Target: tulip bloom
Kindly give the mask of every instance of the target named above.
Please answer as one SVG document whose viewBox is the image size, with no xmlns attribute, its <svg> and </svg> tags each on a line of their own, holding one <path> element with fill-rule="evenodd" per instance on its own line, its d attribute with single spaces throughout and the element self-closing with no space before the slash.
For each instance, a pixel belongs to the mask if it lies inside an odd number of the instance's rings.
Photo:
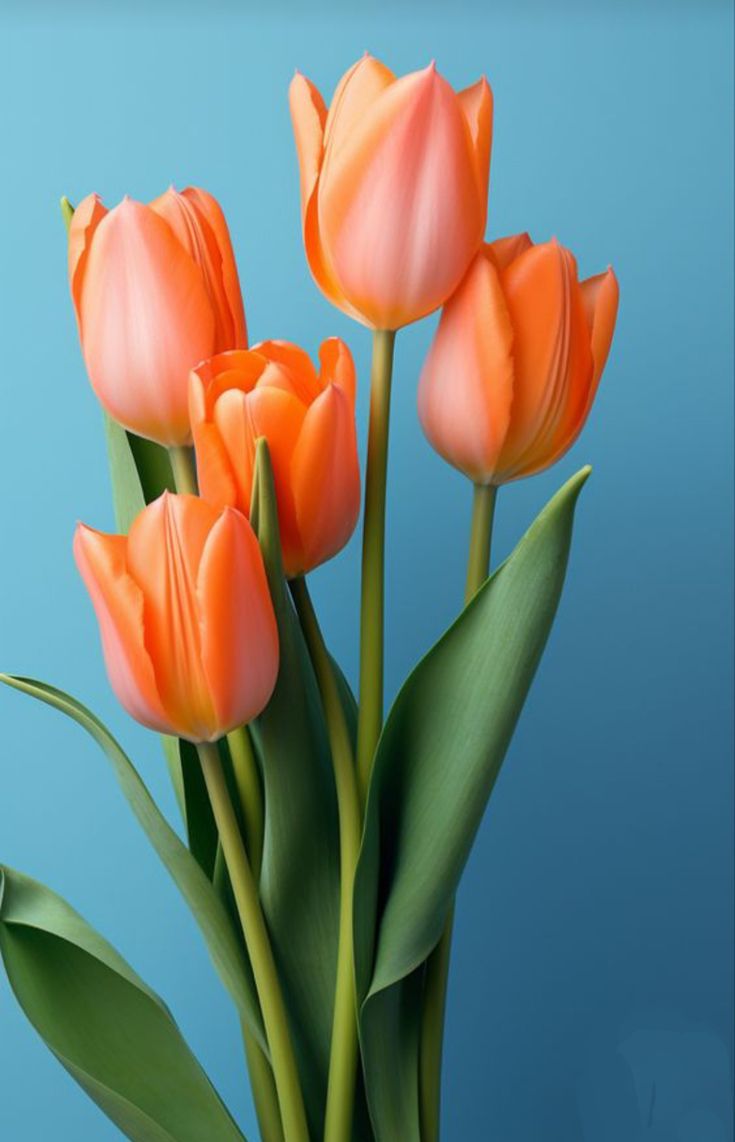
<svg viewBox="0 0 735 1142">
<path fill-rule="evenodd" d="M 351 316 L 376 329 L 394 330 L 435 310 L 453 293 L 482 242 L 485 227 L 492 127 L 492 93 L 485 78 L 457 94 L 433 65 L 399 79 L 383 64 L 366 54 L 340 81 L 328 112 L 320 94 L 310 81 L 298 73 L 290 87 L 290 104 L 300 167 L 303 236 L 311 273 L 328 299 Z"/>
<path fill-rule="evenodd" d="M 128 198 L 109 212 L 96 194 L 85 198 L 74 213 L 69 233 L 69 278 L 83 352 L 93 389 L 107 412 L 127 429 L 167 446 L 184 446 L 192 441 L 188 415 L 188 373 L 195 364 L 214 353 L 247 346 L 246 325 L 235 260 L 224 215 L 213 197 L 201 189 L 189 188 L 178 194 L 173 188 L 147 206 Z"/>
<path fill-rule="evenodd" d="M 430 443 L 446 460 L 480 485 L 497 485 L 544 470 L 562 456 L 576 440 L 588 416 L 611 345 L 618 305 L 618 284 L 612 270 L 579 282 L 574 256 L 555 241 L 535 246 L 526 233 L 487 244 L 476 258 L 460 288 L 445 306 L 420 381 L 418 403 L 421 422 Z"/>
<path fill-rule="evenodd" d="M 332 338 L 321 344 L 319 375 L 305 351 L 284 341 L 266 341 L 250 350 L 220 354 L 191 372 L 190 409 L 201 496 L 217 506 L 230 505 L 249 515 L 257 438 L 264 437 L 268 442 L 274 473 L 285 574 L 290 577 L 302 574 L 335 555 L 349 540 L 359 516 L 360 482 L 354 415 L 355 369 L 349 349 L 340 339 Z"/>
<path fill-rule="evenodd" d="M 74 555 L 98 617 L 107 669 L 113 689 L 126 710 L 145 726 L 195 742 L 213 741 L 258 715 L 271 697 L 278 669 L 278 634 L 260 549 L 249 522 L 232 508 L 219 511 L 196 497 L 164 494 L 136 517 L 128 536 L 104 534 L 79 524 L 74 538 Z"/>
</svg>

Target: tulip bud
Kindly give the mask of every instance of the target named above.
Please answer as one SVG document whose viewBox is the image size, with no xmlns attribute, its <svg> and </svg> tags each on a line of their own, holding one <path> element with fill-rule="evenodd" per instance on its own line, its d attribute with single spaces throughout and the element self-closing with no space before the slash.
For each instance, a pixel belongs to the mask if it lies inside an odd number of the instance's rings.
<svg viewBox="0 0 735 1142">
<path fill-rule="evenodd" d="M 181 193 L 171 189 L 147 206 L 128 198 L 109 212 L 96 194 L 83 199 L 72 218 L 69 237 L 69 279 L 85 361 L 94 391 L 108 413 L 128 430 L 167 446 L 182 446 L 192 441 L 188 413 L 188 373 L 199 361 L 218 352 L 247 346 L 247 334 L 237 271 L 226 222 L 217 201 L 202 189 L 188 188 Z"/>
<path fill-rule="evenodd" d="M 134 718 L 150 728 L 195 742 L 213 741 L 255 717 L 266 705 L 274 688 L 278 667 L 278 634 L 260 549 L 249 522 L 238 512 L 226 508 L 220 512 L 197 497 L 163 494 L 135 519 L 128 536 L 104 534 L 79 524 L 74 538 L 74 555 L 98 617 L 108 675 L 119 701 Z"/>
<path fill-rule="evenodd" d="M 201 496 L 218 507 L 230 504 L 249 516 L 257 439 L 266 438 L 273 467 L 285 573 L 290 578 L 306 572 L 335 555 L 349 540 L 359 516 L 360 480 L 354 415 L 355 371 L 350 351 L 341 339 L 331 338 L 321 345 L 319 375 L 305 351 L 284 341 L 267 341 L 248 351 L 222 353 L 193 370 L 190 383 L 190 410 Z"/>
<path fill-rule="evenodd" d="M 303 236 L 310 268 L 318 285 L 332 303 L 372 328 L 394 330 L 439 308 L 457 286 L 480 245 L 485 228 L 492 126 L 492 94 L 485 79 L 457 94 L 433 66 L 398 79 L 383 64 L 366 54 L 341 80 L 328 113 L 319 91 L 299 73 L 291 83 L 290 103 L 300 167 Z"/>
<path fill-rule="evenodd" d="M 555 241 L 535 246 L 524 233 L 486 245 L 475 259 L 460 287 L 445 306 L 421 376 L 418 400 L 420 421 L 431 444 L 446 460 L 478 484 L 500 484 L 542 471 L 560 458 L 574 443 L 588 416 L 611 345 L 618 305 L 618 285 L 612 269 L 579 283 L 574 256 Z"/>
</svg>

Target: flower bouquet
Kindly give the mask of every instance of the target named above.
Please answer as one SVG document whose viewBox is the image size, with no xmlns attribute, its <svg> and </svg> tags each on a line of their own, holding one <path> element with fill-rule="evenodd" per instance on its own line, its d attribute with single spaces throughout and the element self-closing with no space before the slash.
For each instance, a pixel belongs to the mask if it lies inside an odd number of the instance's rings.
<svg viewBox="0 0 735 1142">
<path fill-rule="evenodd" d="M 310 572 L 345 547 L 360 515 L 361 479 L 355 423 L 356 372 L 348 345 L 336 337 L 322 341 L 317 368 L 302 347 L 276 339 L 249 346 L 236 264 L 224 215 L 213 197 L 201 189 L 169 190 L 147 206 L 127 198 L 109 211 L 95 194 L 62 208 L 68 228 L 69 282 L 86 368 L 104 414 L 118 534 L 77 526 L 74 556 L 98 619 L 109 682 L 128 714 L 159 734 L 181 812 L 184 840 L 158 809 L 130 758 L 101 722 L 76 699 L 46 683 L 5 674 L 1 680 L 70 716 L 98 742 L 128 803 L 186 901 L 239 1016 L 255 1107 L 264 1142 L 436 1142 L 444 1014 L 456 888 L 550 630 L 564 582 L 575 504 L 590 469 L 580 470 L 555 494 L 506 561 L 489 575 L 493 515 L 498 487 L 547 468 L 571 447 L 588 415 L 612 340 L 619 294 L 612 270 L 580 282 L 573 254 L 555 241 L 535 245 L 526 233 L 484 242 L 493 108 L 486 80 L 456 93 L 433 66 L 401 78 L 367 55 L 342 78 L 329 109 L 308 79 L 296 74 L 289 98 L 300 168 L 303 239 L 312 275 L 328 300 L 373 332 L 373 351 L 363 513 L 359 676 L 356 696 L 325 644 L 306 581 Z M 0 952 L 17 1001 L 59 1061 L 123 1133 L 138 1142 L 231 1142 L 244 1136 L 184 1040 L 166 1006 L 114 949 L 53 891 L 4 866 L 0 871 Z M 396 331 L 444 307 L 418 386 L 418 413 L 429 442 L 472 484 L 473 500 L 464 603 L 455 621 L 413 670 L 383 717 L 384 535 L 391 379 Z"/>
</svg>

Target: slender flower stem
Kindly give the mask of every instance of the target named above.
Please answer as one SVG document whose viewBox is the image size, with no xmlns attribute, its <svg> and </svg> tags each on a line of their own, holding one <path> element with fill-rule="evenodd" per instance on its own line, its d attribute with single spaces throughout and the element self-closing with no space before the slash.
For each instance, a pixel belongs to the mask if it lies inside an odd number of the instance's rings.
<svg viewBox="0 0 735 1142">
<path fill-rule="evenodd" d="M 375 750 L 382 726 L 383 708 L 384 569 L 386 485 L 391 384 L 395 331 L 375 330 L 373 337 L 373 351 L 363 530 L 360 631 L 360 661 L 357 766 L 360 790 L 363 803 L 367 794 Z"/>
<path fill-rule="evenodd" d="M 217 746 L 211 743 L 202 743 L 197 746 L 202 770 L 220 838 L 260 1002 L 279 1102 L 285 1142 L 310 1142 L 298 1072 L 293 1050 L 285 1005 L 255 882 L 239 830 L 236 816 L 230 800 Z"/>
<path fill-rule="evenodd" d="M 245 839 L 248 857 L 256 884 L 259 882 L 263 851 L 264 831 L 264 810 L 263 795 L 260 777 L 250 737 L 246 727 L 240 727 L 227 735 L 227 739 L 235 782 L 237 789 L 245 827 Z"/>
<path fill-rule="evenodd" d="M 452 903 L 440 941 L 428 960 L 425 979 L 420 1048 L 420 1101 L 422 1142 L 438 1142 L 440 1125 L 441 1073 L 446 1003 L 454 913 L 454 901 Z M 465 604 L 469 603 L 487 578 L 490 564 L 491 541 L 497 490 L 495 486 L 475 485 L 465 591 Z"/>
<path fill-rule="evenodd" d="M 172 446 L 168 450 L 175 485 L 177 493 L 196 495 L 198 491 L 196 469 L 193 449 L 185 446 Z"/>
<path fill-rule="evenodd" d="M 361 808 L 349 730 L 340 697 L 332 662 L 325 644 L 305 579 L 300 576 L 289 583 L 316 676 L 328 729 L 338 802 L 340 833 L 340 916 L 337 971 L 324 1135 L 324 1142 L 347 1142 L 351 1138 L 358 1055 L 357 1021 L 353 945 L 353 886 L 361 836 Z"/>
<path fill-rule="evenodd" d="M 270 1064 L 261 1047 L 243 1020 L 241 1024 L 244 1045 L 259 1127 L 263 1142 L 284 1142 L 284 1137 L 277 1094 Z"/>
</svg>

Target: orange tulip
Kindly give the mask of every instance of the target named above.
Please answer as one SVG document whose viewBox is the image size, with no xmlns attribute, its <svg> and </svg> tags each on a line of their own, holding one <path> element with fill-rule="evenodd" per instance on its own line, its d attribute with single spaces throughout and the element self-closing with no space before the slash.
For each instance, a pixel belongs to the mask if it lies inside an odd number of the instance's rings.
<svg viewBox="0 0 735 1142">
<path fill-rule="evenodd" d="M 366 54 L 340 81 L 328 113 L 321 95 L 309 80 L 297 73 L 290 87 L 290 103 L 300 167 L 303 234 L 308 261 L 315 280 L 328 299 L 351 316 L 376 329 L 394 330 L 435 310 L 453 293 L 480 245 L 485 228 L 492 127 L 492 93 L 485 79 L 457 94 L 432 65 L 398 80 L 384 64 Z"/>
<path fill-rule="evenodd" d="M 190 385 L 190 408 L 201 496 L 218 506 L 231 505 L 249 515 L 257 438 L 267 439 L 273 466 L 285 572 L 289 578 L 308 571 L 336 554 L 350 538 L 359 515 L 360 481 L 354 416 L 355 372 L 350 350 L 340 339 L 332 338 L 321 344 L 319 375 L 305 351 L 285 341 L 266 341 L 248 351 L 223 353 L 193 370 Z"/>
<path fill-rule="evenodd" d="M 199 188 L 188 188 L 179 194 L 172 188 L 147 206 L 128 198 L 109 212 L 96 194 L 83 199 L 72 218 L 69 242 L 69 277 L 83 351 L 91 383 L 101 403 L 114 419 L 135 433 L 168 446 L 186 445 L 192 441 L 188 415 L 188 373 L 195 364 L 214 353 L 247 346 L 246 324 L 235 261 L 224 216 L 214 197 Z"/>
<path fill-rule="evenodd" d="M 278 670 L 278 635 L 259 544 L 247 520 L 234 509 L 220 511 L 196 497 L 164 494 L 136 517 L 128 536 L 104 534 L 79 524 L 74 539 L 75 560 L 90 594 L 99 622 L 106 665 L 114 692 L 127 711 L 145 726 L 195 742 L 213 741 L 259 714 L 270 698 Z"/>
<path fill-rule="evenodd" d="M 541 471 L 559 459 L 576 440 L 588 416 L 611 345 L 618 305 L 618 283 L 612 270 L 579 282 L 574 256 L 557 242 L 535 245 L 526 233 L 487 244 L 476 258 L 458 290 L 445 306 L 420 380 L 418 404 L 421 423 L 431 444 L 445 459 L 477 483 L 497 485 Z"/>
</svg>

